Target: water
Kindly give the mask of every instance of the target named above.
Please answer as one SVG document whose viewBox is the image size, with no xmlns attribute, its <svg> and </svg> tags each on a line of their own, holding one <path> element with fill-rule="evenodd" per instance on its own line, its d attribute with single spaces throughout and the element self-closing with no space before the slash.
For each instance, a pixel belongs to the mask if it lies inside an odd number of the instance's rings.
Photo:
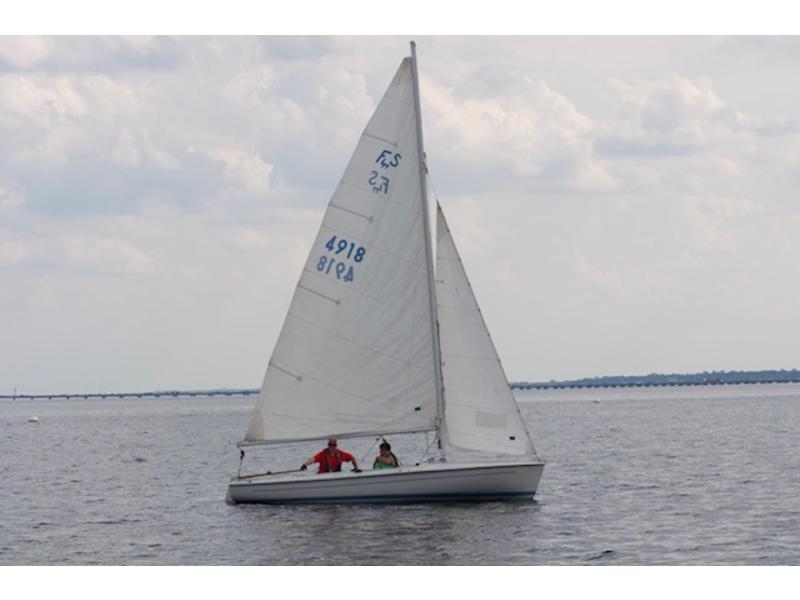
<svg viewBox="0 0 800 600">
<path fill-rule="evenodd" d="M 254 398 L 200 398 L 0 402 L 0 565 L 127 564 L 169 565 L 428 564 L 584 565 L 800 564 L 800 384 L 775 385 L 520 392 L 517 397 L 539 452 L 548 461 L 535 501 L 519 503 L 454 504 L 390 506 L 231 506 L 224 503 L 228 477 L 236 472 L 239 457 L 234 444 L 246 428 Z M 276 460 L 296 466 L 315 448 L 285 450 Z M 342 447 L 370 457 L 369 449 L 343 440 Z M 257 458 L 245 468 L 273 467 Z M 41 422 L 27 422 L 35 414 Z"/>
</svg>

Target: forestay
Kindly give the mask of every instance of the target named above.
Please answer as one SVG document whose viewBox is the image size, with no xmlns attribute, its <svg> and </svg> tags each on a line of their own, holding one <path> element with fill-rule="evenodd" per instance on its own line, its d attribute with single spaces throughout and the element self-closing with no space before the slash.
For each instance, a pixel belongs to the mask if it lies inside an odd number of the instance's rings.
<svg viewBox="0 0 800 600">
<path fill-rule="evenodd" d="M 445 418 L 448 440 L 457 446 L 490 452 L 535 456 L 535 450 L 523 422 L 449 229 L 440 206 L 437 206 L 436 290 L 445 399 Z"/>
<path fill-rule="evenodd" d="M 417 136 L 415 117 L 411 60 L 405 58 L 361 137 L 329 205 L 290 304 L 289 310 L 269 364 L 244 443 L 291 441 L 334 436 L 431 430 L 435 427 L 436 413 L 433 331 L 426 256 Z"/>
</svg>

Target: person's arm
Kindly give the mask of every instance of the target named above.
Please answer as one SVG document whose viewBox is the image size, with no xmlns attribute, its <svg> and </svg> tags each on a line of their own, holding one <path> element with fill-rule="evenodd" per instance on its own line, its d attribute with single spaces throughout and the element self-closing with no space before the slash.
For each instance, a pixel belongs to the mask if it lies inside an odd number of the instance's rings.
<svg viewBox="0 0 800 600">
<path fill-rule="evenodd" d="M 349 460 L 353 465 L 353 471 L 358 472 L 360 472 L 356 459 L 353 455 L 349 455 Z"/>
<path fill-rule="evenodd" d="M 317 455 L 314 455 L 308 459 L 301 465 L 300 470 L 304 471 L 307 470 L 307 466 L 308 466 L 317 462 Z"/>
</svg>

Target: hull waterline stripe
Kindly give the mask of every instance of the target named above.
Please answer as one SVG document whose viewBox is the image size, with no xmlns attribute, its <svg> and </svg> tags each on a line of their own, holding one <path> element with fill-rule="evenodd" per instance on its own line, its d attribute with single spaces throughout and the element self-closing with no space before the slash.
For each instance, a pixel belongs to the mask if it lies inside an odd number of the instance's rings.
<svg viewBox="0 0 800 600">
<path fill-rule="evenodd" d="M 323 496 L 304 498 L 300 497 L 292 498 L 259 499 L 255 500 L 243 499 L 235 501 L 239 503 L 303 503 L 326 502 L 360 502 L 402 500 L 419 500 L 428 499 L 451 500 L 477 498 L 483 499 L 498 498 L 523 498 L 535 496 L 535 490 L 532 491 L 512 492 L 438 493 L 405 494 L 375 495 L 343 496 Z"/>
<path fill-rule="evenodd" d="M 462 479 L 483 477 L 487 474 L 478 472 L 474 473 L 438 471 L 429 471 L 422 473 L 410 473 L 370 474 L 366 476 L 349 476 L 339 479 L 329 479 L 318 481 L 307 479 L 296 479 L 272 481 L 256 481 L 252 480 L 246 481 L 236 480 L 229 485 L 239 484 L 239 487 L 252 488 L 256 487 L 267 488 L 284 487 L 298 485 L 308 489 L 338 487 L 355 485 L 360 486 L 371 486 L 386 483 L 382 478 L 391 477 L 401 481 L 405 484 L 430 481 L 434 479 L 438 481 L 449 479 Z M 513 474 L 514 470 L 505 470 L 492 473 L 492 475 L 506 475 Z"/>
</svg>

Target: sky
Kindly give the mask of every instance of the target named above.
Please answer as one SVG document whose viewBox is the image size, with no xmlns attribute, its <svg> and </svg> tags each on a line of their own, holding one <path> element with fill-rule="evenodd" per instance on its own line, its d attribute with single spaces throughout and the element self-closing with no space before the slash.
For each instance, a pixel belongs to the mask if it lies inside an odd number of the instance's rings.
<svg viewBox="0 0 800 600">
<path fill-rule="evenodd" d="M 434 199 L 442 204 L 509 380 L 541 381 L 616 374 L 800 368 L 800 202 L 800 37 L 711 37 L 417 36 L 423 124 Z M 409 36 L 55 37 L 1 36 L 0 55 L 0 394 L 118 391 L 258 387 L 326 205 L 367 121 L 408 48 Z"/>
</svg>

